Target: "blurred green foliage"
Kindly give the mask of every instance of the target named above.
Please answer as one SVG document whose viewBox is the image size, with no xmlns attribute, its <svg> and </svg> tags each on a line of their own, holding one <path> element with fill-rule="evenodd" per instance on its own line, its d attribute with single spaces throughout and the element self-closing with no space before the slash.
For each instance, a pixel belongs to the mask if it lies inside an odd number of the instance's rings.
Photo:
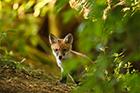
<svg viewBox="0 0 140 93">
<path fill-rule="evenodd" d="M 50 63 L 47 58 L 41 56 L 45 56 L 45 53 L 39 51 L 35 48 L 39 45 L 45 50 L 49 50 L 47 46 L 41 39 L 38 34 L 39 27 L 41 23 L 41 17 L 37 17 L 37 16 L 41 16 L 43 17 L 45 15 L 44 12 L 47 11 L 46 4 L 49 3 L 44 0 L 44 1 L 26 0 L 25 1 L 19 0 L 4 0 L 0 1 L 0 32 L 1 40 L 0 42 L 2 49 L 3 47 L 7 49 L 7 51 L 12 51 L 18 56 L 27 57 L 34 61 L 39 61 L 45 63 Z M 40 9 L 42 9 L 42 12 L 40 12 Z"/>
<path fill-rule="evenodd" d="M 140 14 L 140 4 L 139 0 L 59 0 L 55 1 L 43 0 L 2 0 L 0 3 L 0 61 L 3 62 L 3 60 L 11 60 L 10 56 L 6 56 L 10 54 L 16 59 L 15 57 L 27 58 L 28 59 L 35 62 L 35 64 L 39 62 L 46 63 L 51 66 L 52 61 L 54 61 L 50 52 L 51 52 L 48 43 L 44 42 L 38 34 L 42 23 L 47 15 L 49 19 L 49 31 L 46 28 L 45 32 L 48 36 L 47 32 L 53 32 L 56 34 L 59 33 L 63 34 L 63 32 L 54 27 L 57 23 L 54 22 L 60 17 L 54 17 L 57 16 L 62 15 L 60 19 L 62 23 L 66 24 L 70 22 L 71 20 L 76 21 L 74 18 L 75 16 L 80 21 L 74 32 L 77 38 L 76 43 L 77 49 L 86 54 L 97 63 L 92 65 L 91 65 L 86 73 L 84 78 L 82 78 L 82 83 L 73 90 L 74 93 L 139 93 L 140 85 L 139 87 L 140 77 L 139 72 L 135 69 L 131 67 L 134 62 L 140 62 L 140 26 L 140 20 L 139 22 Z M 68 73 L 71 70 L 76 68 L 80 64 L 86 64 L 86 60 L 74 58 L 66 61 L 66 68 Z M 38 49 L 38 45 L 45 51 L 43 52 Z M 140 69 L 139 65 L 136 67 Z M 70 5 L 69 9 L 66 8 Z M 74 29 L 68 28 L 72 30 Z"/>
<path fill-rule="evenodd" d="M 69 1 L 71 8 L 72 8 L 78 11 L 85 19 L 81 22 L 77 28 L 76 34 L 78 37 L 77 45 L 79 50 L 84 52 L 88 54 L 92 59 L 95 59 L 96 64 L 92 66 L 92 68 L 88 71 L 86 76 L 83 80 L 82 84 L 76 89 L 72 92 L 81 93 L 138 93 L 139 91 L 139 84 L 135 82 L 140 80 L 139 76 L 140 76 L 136 69 L 132 67 L 131 63 L 135 62 L 139 63 L 140 59 L 139 55 L 140 49 L 140 41 L 139 37 L 140 33 L 140 22 L 135 20 L 138 20 L 140 16 L 140 6 L 140 2 L 136 0 L 115 0 L 117 1 L 109 0 L 105 0 L 101 1 L 95 0 L 71 0 Z M 78 61 L 74 59 L 71 63 L 71 64 L 76 62 Z M 69 69 L 72 69 L 70 65 L 69 63 Z M 139 66 L 136 67 L 139 68 Z"/>
</svg>

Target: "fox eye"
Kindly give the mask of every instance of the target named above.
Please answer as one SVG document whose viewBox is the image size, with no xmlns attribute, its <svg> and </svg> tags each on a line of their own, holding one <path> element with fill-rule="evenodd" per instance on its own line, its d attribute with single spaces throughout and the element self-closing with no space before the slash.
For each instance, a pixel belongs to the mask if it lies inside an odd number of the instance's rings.
<svg viewBox="0 0 140 93">
<path fill-rule="evenodd" d="M 68 50 L 67 49 L 63 49 L 64 52 Z"/>
<path fill-rule="evenodd" d="M 53 50 L 57 52 L 58 50 L 59 49 L 55 49 Z"/>
</svg>

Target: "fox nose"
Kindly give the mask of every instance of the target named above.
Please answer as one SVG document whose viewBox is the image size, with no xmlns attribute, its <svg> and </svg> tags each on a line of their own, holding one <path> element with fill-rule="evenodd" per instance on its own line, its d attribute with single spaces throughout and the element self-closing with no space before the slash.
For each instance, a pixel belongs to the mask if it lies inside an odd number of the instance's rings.
<svg viewBox="0 0 140 93">
<path fill-rule="evenodd" d="M 60 61 L 62 58 L 62 56 L 59 56 Z"/>
</svg>

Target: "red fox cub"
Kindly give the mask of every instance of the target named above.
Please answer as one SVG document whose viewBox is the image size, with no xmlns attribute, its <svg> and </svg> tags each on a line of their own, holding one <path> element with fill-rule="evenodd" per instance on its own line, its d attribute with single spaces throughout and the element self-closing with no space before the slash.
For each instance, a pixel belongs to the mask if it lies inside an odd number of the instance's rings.
<svg viewBox="0 0 140 93">
<path fill-rule="evenodd" d="M 72 34 L 68 33 L 70 34 L 66 35 L 64 39 L 60 39 L 55 36 L 52 34 L 49 35 L 49 40 L 54 57 L 55 56 L 58 67 L 61 69 L 61 78 L 60 82 L 62 83 L 66 83 L 67 77 L 67 75 L 62 74 L 64 73 L 63 62 L 63 61 L 69 57 L 69 56 L 73 54 L 83 57 L 87 58 L 91 61 L 87 56 L 78 52 L 72 50 L 73 37 Z M 79 83 L 79 81 L 74 78 L 72 78 L 74 73 L 73 72 L 72 70 L 72 75 L 68 74 L 70 77 L 75 83 Z"/>
</svg>

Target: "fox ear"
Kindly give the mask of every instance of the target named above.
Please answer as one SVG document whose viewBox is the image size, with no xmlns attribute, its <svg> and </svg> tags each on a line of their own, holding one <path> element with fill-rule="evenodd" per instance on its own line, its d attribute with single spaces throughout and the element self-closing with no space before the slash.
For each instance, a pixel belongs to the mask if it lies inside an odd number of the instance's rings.
<svg viewBox="0 0 140 93">
<path fill-rule="evenodd" d="M 50 32 L 49 36 L 49 40 L 50 44 L 56 43 L 58 40 L 58 38 L 52 34 Z"/>
<path fill-rule="evenodd" d="M 64 41 L 66 43 L 72 44 L 73 42 L 73 36 L 70 32 L 69 34 L 65 36 Z"/>
</svg>

